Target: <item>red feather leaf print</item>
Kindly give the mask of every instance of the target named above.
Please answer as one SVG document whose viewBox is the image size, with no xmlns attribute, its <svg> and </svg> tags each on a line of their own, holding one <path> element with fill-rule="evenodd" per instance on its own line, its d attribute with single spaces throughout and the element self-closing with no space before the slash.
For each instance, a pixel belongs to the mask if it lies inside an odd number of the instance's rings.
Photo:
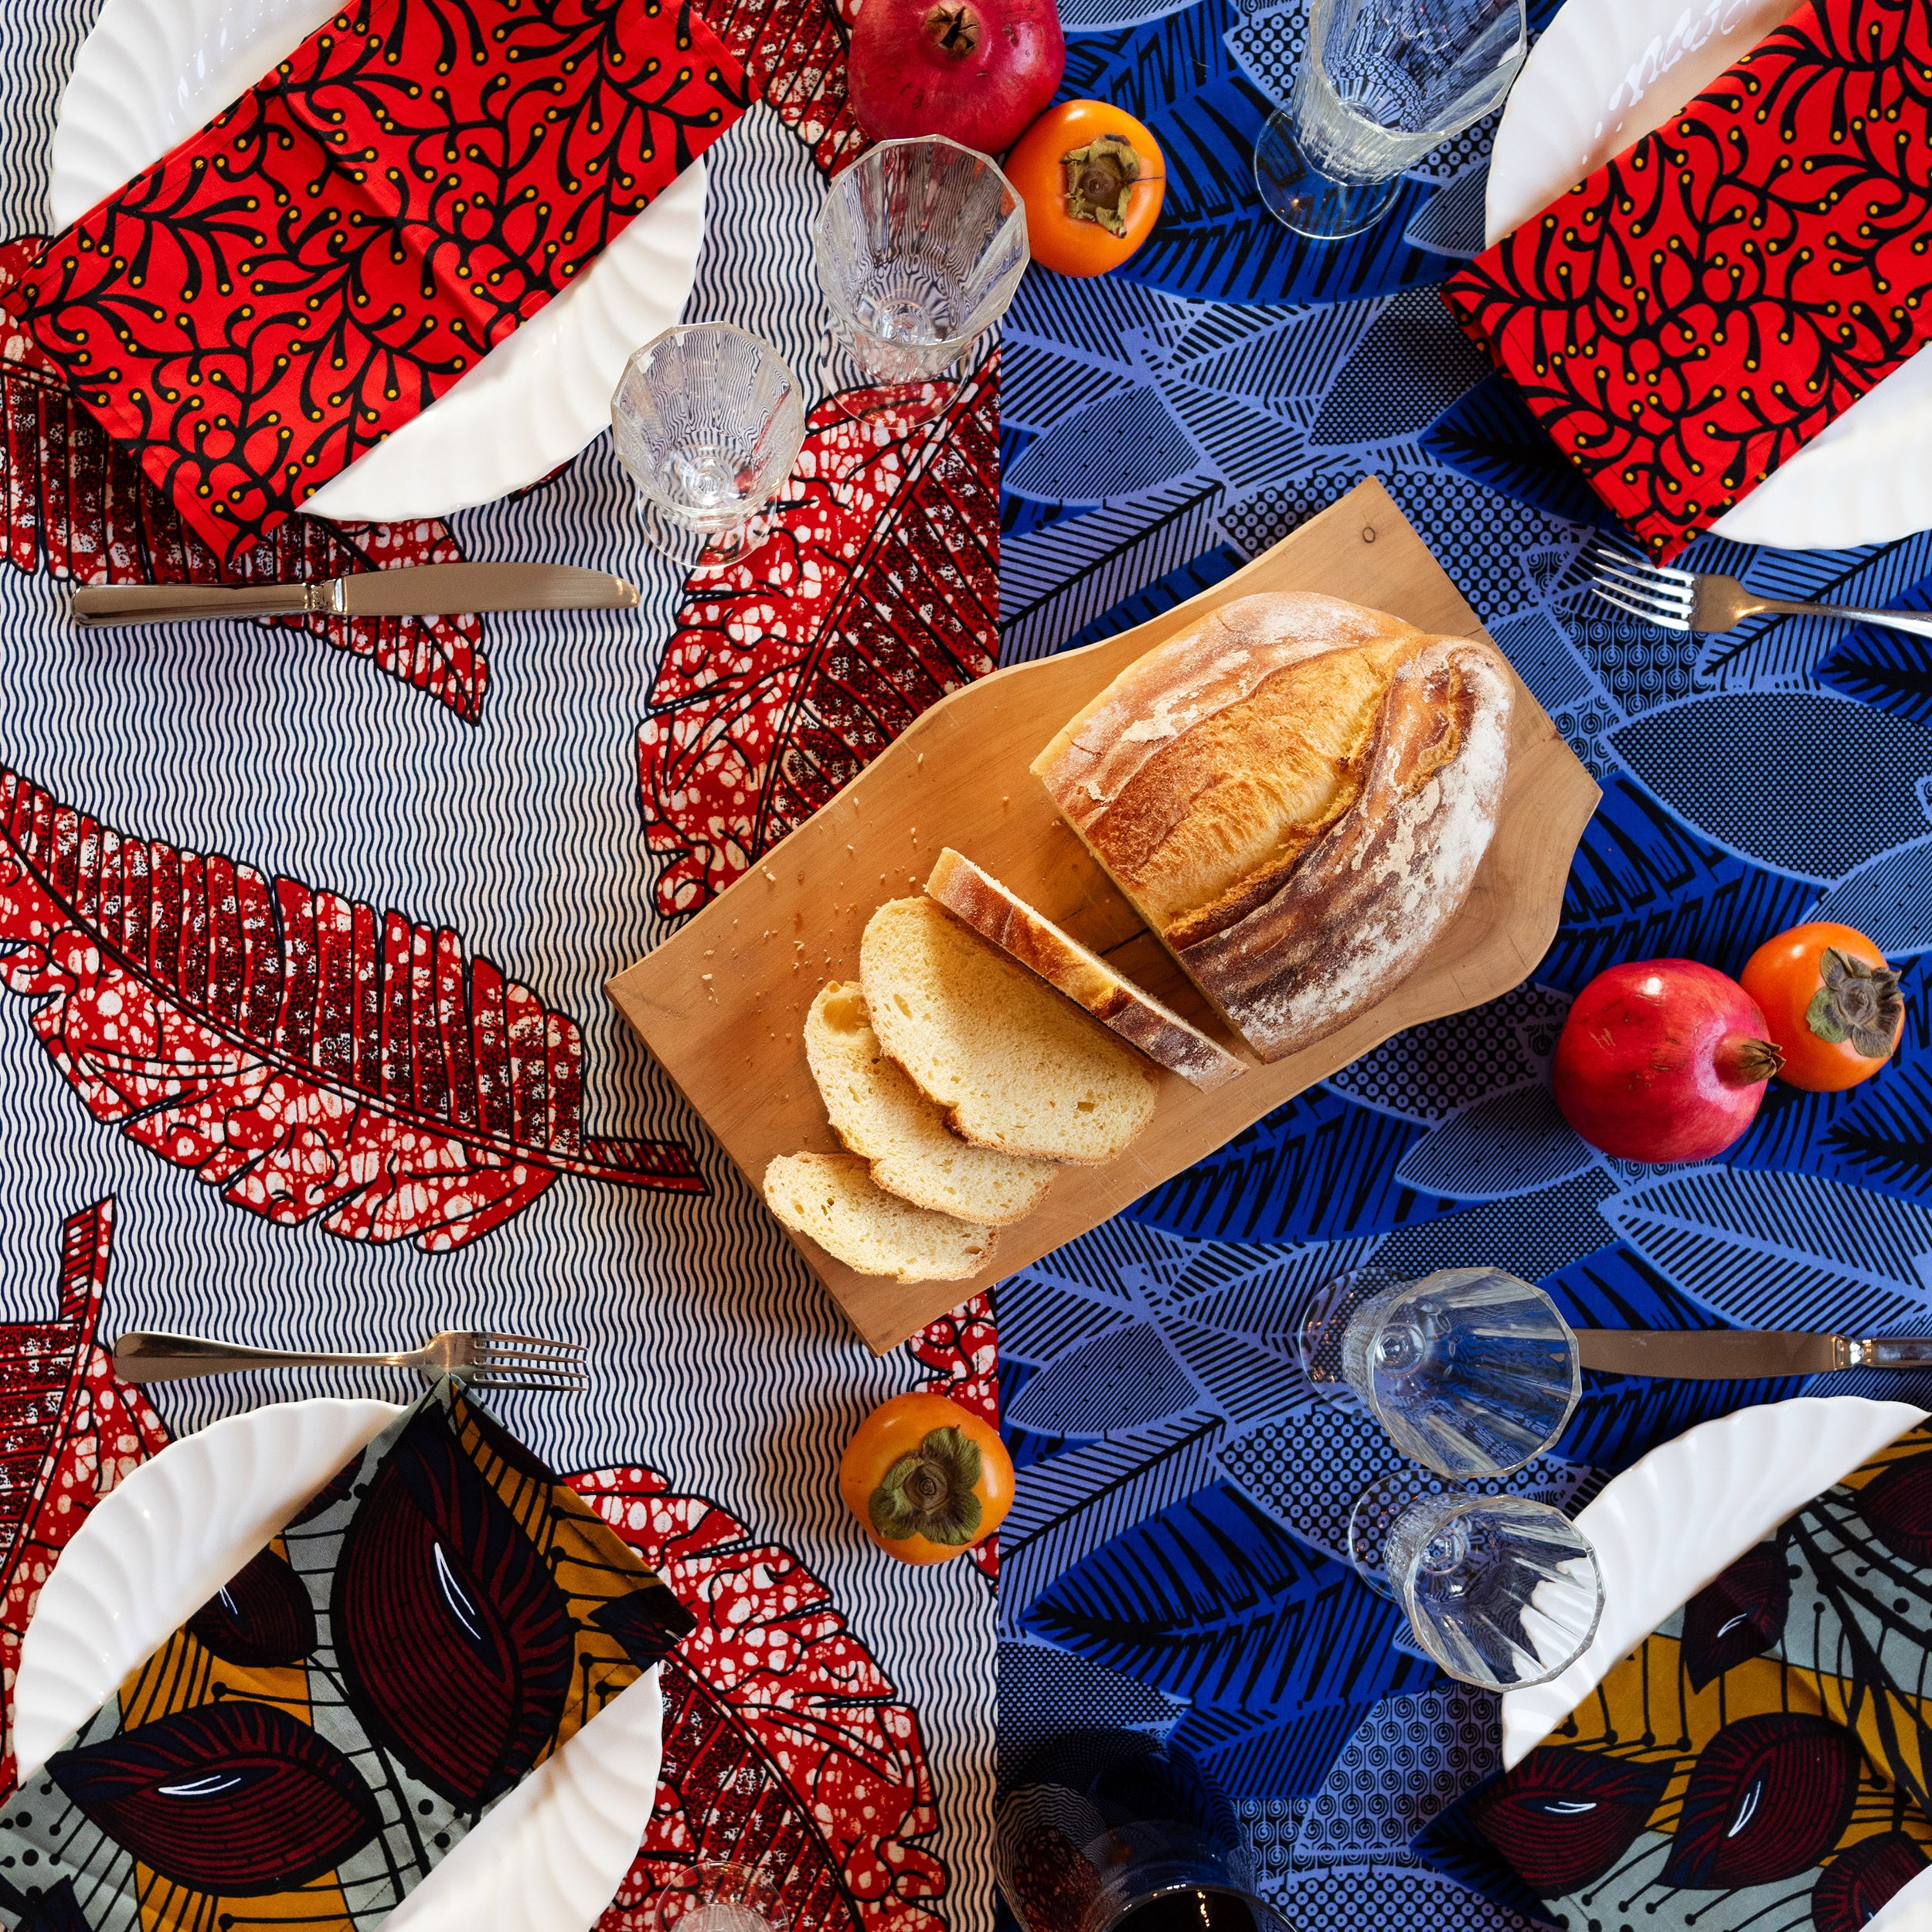
<svg viewBox="0 0 1932 1932">
<path fill-rule="evenodd" d="M 921 1391 L 942 1395 L 968 1409 L 996 1430 L 1000 1423 L 997 1328 L 991 1297 L 983 1293 L 923 1329 L 909 1344 L 913 1359 L 928 1372 L 920 1384 Z M 970 1557 L 990 1581 L 998 1581 L 998 1541 L 997 1532 L 971 1549 Z"/>
<path fill-rule="evenodd" d="M 577 1025 L 482 958 L 466 959 L 457 936 L 213 855 L 185 853 L 103 827 L 12 773 L 0 769 L 0 982 L 39 1003 L 32 1022 L 65 1078 L 95 1117 L 215 1185 L 233 1202 L 285 1224 L 319 1217 L 328 1233 L 379 1243 L 411 1237 L 427 1251 L 462 1246 L 519 1212 L 566 1172 L 623 1184 L 688 1193 L 707 1190 L 682 1143 L 594 1139 L 580 1131 L 581 1041 Z"/>
<path fill-rule="evenodd" d="M 644 1932 L 648 1905 L 662 1887 L 679 1885 L 699 1858 L 731 1857 L 784 1872 L 781 1905 L 793 1923 L 819 1932 L 944 1932 L 936 1910 L 947 1883 L 944 1866 L 916 1843 L 935 1829 L 937 1818 L 914 1713 L 905 1705 L 816 1579 L 787 1550 L 760 1542 L 725 1512 L 700 1497 L 672 1495 L 653 1471 L 634 1468 L 580 1474 L 570 1481 L 698 1619 L 698 1628 L 663 1664 L 664 1763 L 655 1811 L 637 1859 L 599 1932 Z"/>
<path fill-rule="evenodd" d="M 335 526 L 312 517 L 292 518 L 226 566 L 183 525 L 170 499 L 150 481 L 131 449 L 111 440 L 36 345 L 0 311 L 0 489 L 4 489 L 4 539 L 9 562 L 26 573 L 44 562 L 53 577 L 79 583 L 257 583 L 313 579 L 462 559 L 460 547 L 439 519 L 393 525 Z M 478 718 L 488 678 L 480 620 L 472 614 L 425 617 L 271 617 L 257 621 L 264 627 L 306 631 L 434 698 L 470 723 Z M 26 235 L 0 244 L 0 300 L 44 248 L 45 237 Z"/>
<path fill-rule="evenodd" d="M 4 1755 L 0 1757 L 0 1790 L 12 1790 L 15 1781 L 11 1714 L 14 1682 L 26 1629 L 56 1560 L 97 1502 L 169 1440 L 166 1428 L 140 1389 L 115 1380 L 108 1354 L 95 1340 L 111 1240 L 114 1204 L 104 1199 L 66 1219 L 61 1231 L 57 1313 L 52 1320 L 0 1325 L 0 1694 L 4 1696 Z"/>
<path fill-rule="evenodd" d="M 656 886 L 657 906 L 667 917 L 697 910 L 833 795 L 934 701 L 992 670 L 997 655 L 998 421 L 996 358 L 951 390 L 938 413 L 910 423 L 892 408 L 889 392 L 853 391 L 819 405 L 779 505 L 774 535 L 740 563 L 702 562 L 693 573 L 638 736 L 641 801 L 651 849 L 671 859 Z"/>
<path fill-rule="evenodd" d="M 871 145 L 850 108 L 846 91 L 847 26 L 832 0 L 697 0 L 696 10 L 743 67 L 752 98 L 765 100 L 811 149 L 818 167 L 828 175 Z"/>
</svg>

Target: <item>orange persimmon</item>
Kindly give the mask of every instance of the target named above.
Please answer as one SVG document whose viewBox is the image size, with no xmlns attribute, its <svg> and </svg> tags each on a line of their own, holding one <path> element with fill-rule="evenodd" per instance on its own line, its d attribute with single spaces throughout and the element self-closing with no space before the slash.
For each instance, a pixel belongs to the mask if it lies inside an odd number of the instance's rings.
<svg viewBox="0 0 1932 1932">
<path fill-rule="evenodd" d="M 1165 192 L 1165 158 L 1150 131 L 1138 120 L 1101 101 L 1078 99 L 1054 105 L 1035 121 L 1013 148 L 1004 169 L 1026 206 L 1032 260 L 1061 274 L 1079 277 L 1102 274 L 1125 262 L 1143 243 L 1160 213 Z"/>
<path fill-rule="evenodd" d="M 995 1531 L 1009 1509 L 1014 1494 L 1014 1468 L 996 1430 L 965 1408 L 937 1393 L 908 1393 L 890 1399 L 872 1412 L 849 1443 L 840 1461 L 839 1485 L 842 1498 L 875 1543 L 899 1560 L 920 1565 L 940 1563 L 963 1553 Z"/>
<path fill-rule="evenodd" d="M 1875 1074 L 1889 1060 L 1902 1032 L 1904 1014 L 1898 978 L 1873 941 L 1852 927 L 1828 921 L 1812 921 L 1793 927 L 1766 942 L 1753 954 L 1740 980 L 1764 1015 L 1767 1033 L 1784 1056 L 1781 1078 L 1807 1091 L 1835 1091 L 1850 1087 Z"/>
</svg>

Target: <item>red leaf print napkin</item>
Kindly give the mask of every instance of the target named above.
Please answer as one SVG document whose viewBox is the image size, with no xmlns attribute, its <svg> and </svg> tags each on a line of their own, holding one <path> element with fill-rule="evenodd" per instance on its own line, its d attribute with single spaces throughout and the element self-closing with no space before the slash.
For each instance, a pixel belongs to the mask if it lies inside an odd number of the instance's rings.
<svg viewBox="0 0 1932 1932">
<path fill-rule="evenodd" d="M 228 561 L 369 447 L 433 401 L 569 282 L 743 111 L 743 72 L 685 0 L 356 0 L 215 121 L 56 237 L 7 301 L 11 313 L 114 436 L 127 440 L 197 534 Z"/>
<path fill-rule="evenodd" d="M 1659 561 L 1673 556 L 1920 346 L 1932 314 L 1923 304 L 1932 273 L 1932 10 L 1924 0 L 1812 0 L 1663 127 L 1638 142 L 1450 280 L 1444 295 L 1465 328 L 1515 380 L 1556 445 Z"/>
</svg>

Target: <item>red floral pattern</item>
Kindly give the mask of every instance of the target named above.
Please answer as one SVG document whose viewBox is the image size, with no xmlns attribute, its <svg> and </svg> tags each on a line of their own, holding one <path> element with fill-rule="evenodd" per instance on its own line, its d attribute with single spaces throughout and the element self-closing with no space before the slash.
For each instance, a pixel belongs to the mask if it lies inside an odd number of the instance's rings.
<svg viewBox="0 0 1932 1932">
<path fill-rule="evenodd" d="M 49 243 L 9 303 L 21 328 L 114 434 L 128 441 L 191 529 L 226 561 L 392 430 L 420 412 L 552 298 L 734 119 L 743 105 L 742 71 L 689 6 L 634 0 L 356 0 L 231 107 Z"/>
<path fill-rule="evenodd" d="M 117 1382 L 107 1352 L 95 1341 L 113 1230 L 114 1202 L 104 1200 L 67 1219 L 60 1233 L 58 1311 L 52 1320 L 0 1325 L 0 1791 L 12 1790 L 15 1778 L 11 1713 L 21 1645 L 40 1592 L 57 1559 L 95 1504 L 133 1469 L 168 1443 L 167 1429 L 139 1389 Z"/>
<path fill-rule="evenodd" d="M 0 542 L 14 567 L 30 573 L 44 562 L 51 575 L 79 583 L 247 583 L 307 580 L 376 569 L 461 560 L 461 553 L 444 522 L 428 519 L 393 526 L 335 526 L 312 518 L 294 518 L 226 566 L 185 526 L 167 496 L 149 481 L 130 447 L 115 442 L 63 386 L 60 372 L 0 308 Z M 479 716 L 488 676 L 480 620 L 474 614 L 367 618 L 287 617 L 257 620 L 265 628 L 308 631 L 431 696 L 471 723 Z M 0 302 L 45 248 L 45 238 L 26 235 L 0 244 Z"/>
<path fill-rule="evenodd" d="M 915 1361 L 929 1372 L 920 1386 L 927 1392 L 941 1394 L 962 1405 L 997 1430 L 1000 1423 L 997 1329 L 991 1296 L 982 1293 L 920 1332 L 908 1345 Z M 998 1539 L 996 1533 L 972 1549 L 971 1559 L 991 1581 L 998 1580 Z"/>
<path fill-rule="evenodd" d="M 694 572 L 639 735 L 641 798 L 651 849 L 670 859 L 657 885 L 658 908 L 667 916 L 696 910 L 741 874 L 757 856 L 825 803 L 933 702 L 992 669 L 997 657 L 998 437 L 996 359 L 947 393 L 938 413 L 910 421 L 884 392 L 854 391 L 819 405 L 777 509 L 777 531 L 740 563 L 702 563 Z"/>
<path fill-rule="evenodd" d="M 121 835 L 0 770 L 0 979 L 15 993 L 39 998 L 32 1022 L 62 1073 L 94 1117 L 223 1190 L 229 1201 L 285 1224 L 319 1216 L 329 1233 L 379 1243 L 410 1238 L 430 1250 L 465 1244 L 522 1210 L 565 1171 L 636 1186 L 700 1193 L 706 1186 L 681 1142 L 600 1140 L 581 1132 L 581 1038 L 575 1022 L 481 958 L 466 960 L 458 937 L 234 863 Z"/>
<path fill-rule="evenodd" d="M 829 175 L 871 145 L 850 108 L 846 90 L 847 23 L 832 0 L 696 0 L 700 14 L 743 68 L 752 98 L 764 100 L 811 148 L 819 168 Z"/>
<path fill-rule="evenodd" d="M 816 1579 L 787 1550 L 760 1541 L 728 1514 L 702 1497 L 673 1495 L 654 1471 L 636 1468 L 591 1471 L 570 1479 L 595 1510 L 658 1572 L 699 1624 L 662 1667 L 665 1706 L 665 1757 L 655 1811 L 633 1869 L 600 1924 L 600 1932 L 647 1932 L 647 1909 L 658 1891 L 688 1881 L 694 1860 L 728 1856 L 785 1873 L 781 1903 L 795 1925 L 822 1932 L 938 1932 L 946 1869 L 916 1842 L 934 1830 L 937 1818 L 914 1713 L 903 1702 Z"/>
<path fill-rule="evenodd" d="M 1445 295 L 1458 316 L 1513 377 L 1560 450 L 1660 560 L 1675 555 L 1919 347 L 1932 324 L 1932 12 L 1906 0 L 1813 0 L 1668 124 L 1614 160 L 1449 281 Z"/>
</svg>

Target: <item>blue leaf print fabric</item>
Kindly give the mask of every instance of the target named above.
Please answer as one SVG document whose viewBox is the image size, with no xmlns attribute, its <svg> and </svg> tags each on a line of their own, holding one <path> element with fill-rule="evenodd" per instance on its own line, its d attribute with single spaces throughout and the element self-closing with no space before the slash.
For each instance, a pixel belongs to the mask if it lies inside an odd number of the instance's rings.
<svg viewBox="0 0 1932 1932">
<path fill-rule="evenodd" d="M 1167 155 L 1167 204 L 1154 236 L 1121 273 L 1084 282 L 1030 273 L 1003 332 L 1002 661 L 1071 649 L 1148 620 L 1227 577 L 1371 473 L 1381 478 L 1604 792 L 1572 866 L 1556 939 L 1522 987 L 1484 1007 L 1400 1034 L 1138 1200 L 1124 1216 L 1008 1281 L 999 1298 L 1006 1427 L 1022 1481 L 1003 1537 L 1002 1750 L 1020 1753 L 1075 1721 L 1171 1737 L 1234 1794 L 1274 1903 L 1301 1932 L 1385 1925 L 1523 1932 L 1536 1902 L 1485 1895 L 1430 1822 L 1498 1768 L 1493 1704 L 1443 1679 L 1342 1554 L 1354 1496 L 1400 1459 L 1371 1420 L 1317 1399 L 1295 1366 L 1294 1331 L 1311 1293 L 1367 1264 L 1403 1274 L 1486 1263 L 1539 1281 L 1578 1326 L 1821 1325 L 1932 1333 L 1932 1051 L 1922 963 L 1932 939 L 1932 646 L 1867 627 L 1767 615 L 1719 638 L 1667 633 L 1593 600 L 1577 560 L 1604 515 L 1504 383 L 1446 321 L 1436 284 L 1481 243 L 1489 125 L 1447 142 L 1406 177 L 1389 219 L 1343 244 L 1310 246 L 1261 213 L 1250 175 L 1251 141 L 1302 56 L 1304 9 L 1067 0 L 1066 96 L 1112 100 L 1149 124 Z M 1833 1096 L 1774 1087 L 1750 1131 L 1719 1160 L 1689 1169 L 1641 1168 L 1599 1157 L 1566 1126 L 1549 1098 L 1546 1066 L 1572 998 L 1598 971 L 1622 960 L 1689 956 L 1735 975 L 1765 938 L 1814 916 L 1857 926 L 1904 968 L 1909 1026 L 1894 1063 L 1866 1086 Z M 1684 1429 L 1746 1405 L 1815 1392 L 1925 1398 L 1913 1383 L 1851 1372 L 1809 1380 L 1677 1383 L 1590 1374 L 1563 1437 L 1513 1484 L 1571 1505 Z M 1779 553 L 1704 537 L 1683 560 L 1785 598 L 1932 608 L 1932 536 L 1848 551 Z"/>
</svg>

